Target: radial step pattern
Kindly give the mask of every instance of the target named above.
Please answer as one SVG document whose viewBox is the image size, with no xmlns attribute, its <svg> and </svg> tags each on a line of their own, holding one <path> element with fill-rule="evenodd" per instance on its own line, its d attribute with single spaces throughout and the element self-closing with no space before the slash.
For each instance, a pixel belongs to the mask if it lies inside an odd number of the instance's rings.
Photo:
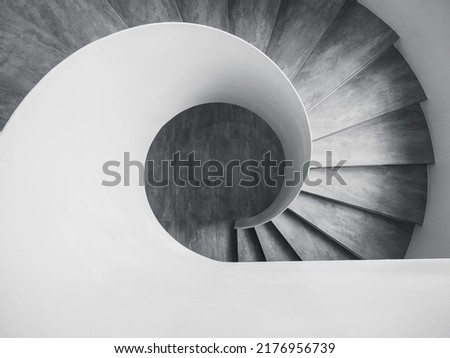
<svg viewBox="0 0 450 358">
<path fill-rule="evenodd" d="M 337 165 L 341 160 L 345 161 L 344 166 L 395 165 L 429 164 L 434 163 L 434 156 L 432 144 L 426 120 L 420 105 L 414 105 L 381 116 L 313 142 L 313 159 L 327 167 Z M 331 155 L 332 159 L 327 161 L 327 151 Z"/>
<path fill-rule="evenodd" d="M 308 112 L 312 131 L 313 139 L 319 138 L 368 120 L 424 100 L 426 99 L 425 93 L 415 75 L 403 57 L 395 47 L 391 47 L 376 60 L 352 78 L 323 101 Z"/>
<path fill-rule="evenodd" d="M 47 31 L 72 52 L 96 40 L 116 32 L 127 28 L 127 26 L 106 0 L 77 0 L 73 1 L 55 0 L 47 0 L 45 1 L 28 1 L 26 6 L 22 8 L 22 12 L 31 23 L 40 28 Z"/>
<path fill-rule="evenodd" d="M 2 51 L 0 53 L 0 88 L 18 93 L 26 93 L 51 69 L 66 57 L 68 50 L 51 34 L 44 30 L 9 8 L 4 3 L 0 3 L 0 40 L 0 44 Z"/>
<path fill-rule="evenodd" d="M 310 171 L 308 176 L 311 184 L 304 187 L 302 191 L 318 196 L 396 219 L 419 224 L 423 223 L 426 208 L 427 188 L 427 165 L 412 165 L 410 166 L 385 166 L 363 167 L 346 167 L 338 169 L 314 169 Z M 336 179 L 334 175 L 338 175 L 340 179 Z"/>
<path fill-rule="evenodd" d="M 255 230 L 253 228 L 249 229 L 238 229 L 237 232 L 238 258 L 238 262 L 251 262 L 266 261 L 261 245 L 259 241 Z"/>
<path fill-rule="evenodd" d="M 297 199 L 291 204 L 290 209 L 317 229 L 331 238 L 335 240 L 362 259 L 399 259 L 404 258 L 414 229 L 414 224 L 404 223 L 375 214 L 304 193 L 301 193 Z"/>
<path fill-rule="evenodd" d="M 294 78 L 334 19 L 346 0 L 282 0 L 267 52 L 267 54 L 285 73 L 290 79 Z"/>
<path fill-rule="evenodd" d="M 355 1 L 349 1 L 343 8 L 295 79 L 294 84 L 298 91 L 306 108 L 310 108 L 321 100 L 392 45 L 398 40 L 398 35 L 379 18 Z"/>
<path fill-rule="evenodd" d="M 272 31 L 280 4 L 280 0 L 229 0 L 229 6 L 230 26 L 229 31 L 233 34 L 239 37 L 253 45 L 262 51 L 265 52 L 271 37 Z"/>
<path fill-rule="evenodd" d="M 256 232 L 266 259 L 268 261 L 300 261 L 301 259 L 298 255 L 285 239 L 282 235 L 272 223 L 268 223 L 263 225 L 255 227 Z"/>
<path fill-rule="evenodd" d="M 312 227 L 289 210 L 287 210 L 272 221 L 283 236 L 300 257 L 305 261 L 328 260 L 351 260 L 358 258 L 345 248 Z"/>
</svg>

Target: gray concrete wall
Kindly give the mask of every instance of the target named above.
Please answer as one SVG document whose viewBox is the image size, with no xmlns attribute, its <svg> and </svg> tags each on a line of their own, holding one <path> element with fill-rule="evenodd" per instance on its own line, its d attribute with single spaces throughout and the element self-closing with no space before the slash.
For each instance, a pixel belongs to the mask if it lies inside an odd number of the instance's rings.
<svg viewBox="0 0 450 358">
<path fill-rule="evenodd" d="M 234 224 L 236 220 L 253 216 L 263 211 L 275 200 L 282 186 L 283 178 L 277 174 L 277 170 L 271 171 L 276 182 L 274 188 L 261 181 L 257 186 L 245 187 L 239 184 L 240 179 L 248 179 L 236 167 L 230 173 L 230 183 L 212 187 L 208 181 L 202 182 L 198 188 L 187 183 L 186 187 L 175 184 L 173 170 L 168 174 L 162 176 L 161 160 L 170 161 L 175 153 L 180 151 L 181 159 L 186 161 L 188 153 L 195 152 L 195 159 L 203 164 L 208 160 L 217 160 L 225 167 L 231 160 L 253 160 L 262 161 L 264 153 L 270 151 L 272 159 L 280 162 L 285 159 L 281 143 L 271 128 L 259 117 L 245 108 L 225 103 L 212 103 L 193 107 L 179 114 L 164 126 L 153 141 L 147 156 L 147 161 L 154 161 L 153 169 L 147 165 L 147 173 L 157 180 L 168 177 L 168 187 L 152 187 L 147 179 L 146 192 L 149 203 L 156 217 L 167 231 L 179 242 L 193 251 L 212 259 L 223 261 L 237 261 L 236 235 Z M 202 177 L 202 170 L 192 166 L 181 171 L 182 178 L 187 179 L 189 171 L 200 182 Z M 261 166 L 258 171 L 262 180 L 263 172 Z"/>
</svg>

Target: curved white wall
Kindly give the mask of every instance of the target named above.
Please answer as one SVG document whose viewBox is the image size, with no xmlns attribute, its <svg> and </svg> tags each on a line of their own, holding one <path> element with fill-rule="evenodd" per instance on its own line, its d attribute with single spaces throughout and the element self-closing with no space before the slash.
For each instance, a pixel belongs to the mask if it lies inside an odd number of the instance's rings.
<svg viewBox="0 0 450 358">
<path fill-rule="evenodd" d="M 449 224 L 450 208 L 450 98 L 450 0 L 360 0 L 360 2 L 389 24 L 401 36 L 397 46 L 412 67 L 426 92 L 428 99 L 422 106 L 426 115 L 432 138 L 435 152 L 436 164 L 428 167 L 429 179 L 429 186 L 427 206 L 425 221 L 423 227 L 417 226 L 407 254 L 407 258 L 450 258 L 450 228 Z"/>
<path fill-rule="evenodd" d="M 176 23 L 143 26 L 119 33 L 85 48 L 69 58 L 40 83 L 24 102 L 30 106 L 37 102 L 45 103 L 48 108 L 41 106 L 33 117 L 40 117 L 38 128 L 28 126 L 29 118 L 24 118 L 24 111 L 20 106 L 5 129 L 5 146 L 15 146 L 14 135 L 25 136 L 13 131 L 17 121 L 27 121 L 27 133 L 42 132 L 49 127 L 58 132 L 60 137 L 75 135 L 80 128 L 70 128 L 65 122 L 90 123 L 89 136 L 97 137 L 95 145 L 101 144 L 104 150 L 87 153 L 79 147 L 76 154 L 78 161 L 97 162 L 96 172 L 108 160 L 123 160 L 123 152 L 130 152 L 132 159 L 144 163 L 149 146 L 161 127 L 177 114 L 196 105 L 215 102 L 231 103 L 247 108 L 260 116 L 270 125 L 281 141 L 286 159 L 292 161 L 294 167 L 288 167 L 286 173 L 288 178 L 292 177 L 294 172 L 302 172 L 301 180 L 294 186 L 284 186 L 275 200 L 266 210 L 251 218 L 237 218 L 236 227 L 251 227 L 263 224 L 284 211 L 300 192 L 308 167 L 303 165 L 311 159 L 311 134 L 306 112 L 295 89 L 280 69 L 263 53 L 244 41 L 223 31 L 199 25 Z M 58 88 L 52 84 L 59 81 L 67 84 Z M 56 124 L 50 121 L 51 116 L 59 118 Z M 138 178 L 134 172 L 134 188 Z M 60 156 L 64 158 L 64 151 L 60 149 Z"/>
<path fill-rule="evenodd" d="M 152 60 L 132 55 L 151 39 L 145 29 L 132 30 L 143 36 L 128 38 L 123 48 L 108 47 L 108 41 L 102 40 L 82 50 L 48 75 L 25 100 L 0 138 L 0 337 L 58 336 L 107 336 L 134 337 L 189 336 L 240 337 L 379 336 L 448 336 L 450 260 L 421 261 L 323 262 L 233 264 L 216 262 L 197 255 L 175 242 L 152 217 L 144 192 L 133 187 L 114 190 L 99 185 L 103 178 L 100 161 L 120 158 L 125 150 L 144 154 L 159 125 L 148 118 L 170 118 L 189 103 L 180 103 L 169 112 L 153 112 L 147 105 L 129 107 L 129 103 L 159 101 L 167 95 L 175 95 L 182 90 L 174 81 L 152 90 L 152 79 L 174 70 L 169 63 L 151 73 L 128 76 L 127 66 L 150 66 Z M 175 42 L 166 43 L 156 35 L 152 40 L 169 52 L 178 50 Z M 162 59 L 164 53 L 155 50 L 154 60 Z M 199 78 L 203 83 L 218 81 L 214 78 Z M 185 65 L 195 67 L 195 63 L 186 63 L 178 70 L 182 73 Z M 178 53 L 180 63 L 186 58 L 185 53 Z M 136 133 L 135 126 L 139 126 L 146 133 Z M 122 63 L 127 55 L 132 63 Z M 217 98 L 201 97 L 205 101 Z"/>
</svg>

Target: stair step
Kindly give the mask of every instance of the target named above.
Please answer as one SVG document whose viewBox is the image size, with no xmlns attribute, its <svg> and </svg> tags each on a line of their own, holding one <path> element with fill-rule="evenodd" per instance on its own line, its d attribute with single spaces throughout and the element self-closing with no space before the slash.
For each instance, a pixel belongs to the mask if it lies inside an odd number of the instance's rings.
<svg viewBox="0 0 450 358">
<path fill-rule="evenodd" d="M 2 131 L 7 122 L 19 104 L 26 95 L 17 93 L 7 90 L 0 88 L 0 131 Z"/>
<path fill-rule="evenodd" d="M 130 27 L 138 26 L 152 23 L 167 22 L 180 22 L 181 20 L 177 7 L 174 0 L 150 0 L 152 1 L 144 0 L 108 0 L 110 4 L 119 15 L 126 23 Z"/>
<path fill-rule="evenodd" d="M 53 36 L 59 40 L 61 44 L 72 52 L 98 39 L 127 28 L 125 23 L 109 4 L 107 0 L 100 0 L 96 1 L 86 0 L 69 1 L 51 0 L 42 1 L 27 2 L 27 5 L 22 7 L 21 10 L 37 27 L 44 26 L 43 30 L 47 30 Z M 34 15 L 39 13 L 39 17 Z"/>
<path fill-rule="evenodd" d="M 403 220 L 418 224 L 423 223 L 426 208 L 427 188 L 427 165 L 413 165 L 409 166 L 387 166 L 365 167 L 345 167 L 338 170 L 339 174 L 345 182 L 344 186 L 335 179 L 326 181 L 331 177 L 332 169 L 311 169 L 308 176 L 310 182 L 322 181 L 320 185 L 304 185 L 302 191 L 329 199 L 396 219 Z"/>
<path fill-rule="evenodd" d="M 33 2 L 21 0 L 1 2 L 0 7 L 0 32 L 4 35 L 0 39 L 0 46 L 2 50 L 0 57 L 1 68 L 0 73 L 0 87 L 6 90 L 20 94 L 14 98 L 10 104 L 2 104 L 2 109 L 7 108 L 1 115 L 3 124 L 9 119 L 13 109 L 17 106 L 20 96 L 25 96 L 44 75 L 73 52 L 85 45 L 97 39 L 126 28 L 126 26 L 106 0 L 94 1 L 83 0 L 62 2 L 57 0 L 39 1 Z M 8 99 L 2 99 L 3 103 Z"/>
<path fill-rule="evenodd" d="M 2 50 L 0 53 L 0 88 L 13 92 L 25 94 L 51 69 L 65 58 L 68 50 L 63 47 L 56 38 L 38 27 L 25 18 L 28 7 L 23 8 L 24 15 L 22 16 L 10 9 L 3 1 L 0 5 L 0 32 L 3 34 L 0 37 L 0 46 Z M 6 118 L 6 113 L 1 115 Z"/>
<path fill-rule="evenodd" d="M 255 229 L 265 257 L 267 261 L 299 261 L 301 260 L 294 250 L 285 239 L 273 224 L 269 222 L 269 223 L 259 226 L 255 227 Z"/>
<path fill-rule="evenodd" d="M 401 259 L 405 256 L 414 228 L 414 224 L 401 222 L 365 211 L 341 204 L 305 193 L 300 193 L 296 200 L 291 204 L 290 209 L 313 226 L 328 236 L 341 244 L 363 259 Z"/>
<path fill-rule="evenodd" d="M 230 32 L 248 42 L 259 49 L 264 52 L 266 51 L 269 43 L 280 3 L 280 0 L 229 0 Z"/>
<path fill-rule="evenodd" d="M 305 222 L 289 210 L 288 210 L 271 220 L 280 232 L 296 252 L 304 261 L 321 260 L 351 260 L 358 259 L 358 257 Z"/>
<path fill-rule="evenodd" d="M 343 8 L 307 61 L 294 81 L 294 85 L 298 91 L 304 104 L 307 109 L 311 108 L 345 81 L 394 44 L 399 38 L 397 34 L 377 16 L 372 13 L 366 8 L 355 1 L 349 1 Z"/>
<path fill-rule="evenodd" d="M 52 30 L 50 23 L 47 23 L 41 14 L 39 8 L 28 0 L 5 0 L 0 3 L 1 13 L 6 14 L 4 13 L 10 11 L 14 14 L 12 18 L 17 19 L 18 16 L 23 20 L 27 21 L 29 24 L 34 26 L 42 31 L 47 34 L 50 34 Z M 18 33 L 19 27 L 16 29 Z"/>
<path fill-rule="evenodd" d="M 267 52 L 268 56 L 282 69 L 289 79 L 294 79 L 296 75 L 307 59 L 344 4 L 346 0 L 282 0 L 280 6 L 277 18 Z"/>
<path fill-rule="evenodd" d="M 214 244 L 216 248 L 215 251 L 217 256 L 216 260 L 228 262 L 238 262 L 237 234 L 234 228 L 234 220 L 216 220 L 216 234 L 212 241 L 215 240 Z"/>
<path fill-rule="evenodd" d="M 308 111 L 313 139 L 317 139 L 360 123 L 421 101 L 426 99 L 425 93 L 415 75 L 405 60 L 395 47 L 391 48 L 316 106 Z"/>
<path fill-rule="evenodd" d="M 434 154 L 430 135 L 425 117 L 420 105 L 416 104 L 381 116 L 313 142 L 313 160 L 318 161 L 323 166 L 329 167 L 335 165 L 341 160 L 346 160 L 344 166 L 394 165 L 425 164 L 434 163 Z M 326 159 L 327 151 L 332 151 L 332 161 Z"/>
<path fill-rule="evenodd" d="M 201 24 L 217 28 L 227 32 L 229 28 L 228 0 L 176 0 L 177 5 L 182 19 L 185 22 Z"/>
<path fill-rule="evenodd" d="M 254 229 L 237 229 L 238 253 L 238 262 L 253 262 L 266 261 L 261 245 L 259 241 L 256 233 Z"/>
</svg>

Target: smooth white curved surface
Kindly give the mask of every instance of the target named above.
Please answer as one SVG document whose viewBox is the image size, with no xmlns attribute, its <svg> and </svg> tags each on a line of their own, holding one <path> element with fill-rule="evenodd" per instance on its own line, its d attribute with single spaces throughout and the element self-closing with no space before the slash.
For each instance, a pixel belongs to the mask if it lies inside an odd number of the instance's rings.
<svg viewBox="0 0 450 358">
<path fill-rule="evenodd" d="M 291 179 L 296 171 L 301 173 L 301 179 L 296 186 L 284 186 L 275 200 L 266 210 L 253 217 L 237 220 L 236 227 L 243 228 L 264 224 L 285 210 L 299 193 L 308 170 L 312 147 L 310 129 L 305 110 L 295 89 L 281 70 L 262 52 L 242 40 L 223 31 L 199 25 L 176 23 L 143 26 L 111 36 L 86 48 L 67 60 L 38 86 L 35 92 L 47 92 L 47 96 L 53 96 L 52 91 L 61 91 L 47 84 L 57 76 L 66 78 L 57 80 L 72 84 L 65 96 L 57 101 L 60 108 L 56 108 L 54 103 L 44 110 L 70 112 L 70 116 L 95 127 L 96 131 L 92 135 L 103 136 L 107 130 L 109 144 L 105 144 L 105 153 L 98 152 L 89 154 L 91 163 L 96 160 L 99 169 L 106 160 L 122 160 L 124 151 L 130 152 L 133 159 L 144 163 L 149 145 L 161 127 L 177 114 L 196 105 L 215 102 L 229 103 L 245 107 L 260 116 L 270 125 L 281 141 L 286 159 L 295 165 L 286 169 L 286 176 Z M 67 125 L 60 129 L 62 136 L 72 132 Z M 67 115 L 60 114 L 60 121 L 70 121 Z M 142 191 L 134 182 L 131 190 Z M 42 127 L 49 127 L 54 125 L 41 122 Z M 134 210 L 145 210 L 134 205 Z"/>
<path fill-rule="evenodd" d="M 61 136 L 76 135 L 77 131 L 65 125 L 64 121 L 71 121 L 66 112 L 79 123 L 89 123 L 91 135 L 104 136 L 107 131 L 107 138 L 96 140 L 104 144 L 104 152 L 91 153 L 89 161 L 96 162 L 97 171 L 106 160 L 122 160 L 124 151 L 130 152 L 134 160 L 145 161 L 145 155 L 151 142 L 163 125 L 177 114 L 196 105 L 214 102 L 222 102 L 234 104 L 247 108 L 263 118 L 273 129 L 282 143 L 286 160 L 291 160 L 294 166 L 286 170 L 287 177 L 293 177 L 293 172 L 301 172 L 302 176 L 298 184 L 290 187 L 284 186 L 274 202 L 263 212 L 251 218 L 244 218 L 236 222 L 236 227 L 251 227 L 265 223 L 284 211 L 299 193 L 306 175 L 311 154 L 311 136 L 306 112 L 295 89 L 280 69 L 264 54 L 252 46 L 236 37 L 222 31 L 199 25 L 170 23 L 144 26 L 111 36 L 83 49 L 67 60 L 40 83 L 28 100 L 32 101 L 37 96 L 36 92 L 45 92 L 52 102 L 47 102 L 48 108 L 44 108 L 34 116 L 49 117 L 58 114 Z M 70 88 L 63 89 L 52 87 L 55 81 L 70 83 Z M 55 124 L 39 119 L 39 126 L 56 129 Z M 9 122 L 19 121 L 22 109 Z M 133 184 L 135 188 L 128 191 L 143 191 Z M 133 210 L 145 210 L 136 206 Z"/>
<path fill-rule="evenodd" d="M 27 98 L 27 102 L 41 102 L 40 109 L 35 112 L 34 117 L 39 118 L 39 130 L 48 129 L 58 131 L 60 137 L 75 136 L 82 128 L 69 128 L 72 123 L 89 125 L 89 136 L 100 136 L 96 144 L 102 143 L 102 150 L 86 154 L 79 147 L 76 155 L 79 160 L 93 163 L 91 170 L 97 172 L 107 160 L 122 160 L 124 151 L 131 152 L 132 159 L 144 162 L 148 148 L 161 127 L 178 113 L 199 104 L 215 102 L 231 103 L 247 108 L 263 118 L 277 134 L 283 146 L 285 158 L 294 162 L 294 167 L 288 168 L 286 175 L 292 178 L 294 172 L 301 172 L 302 177 L 297 185 L 283 188 L 271 206 L 255 217 L 238 220 L 235 227 L 250 227 L 265 223 L 284 211 L 299 193 L 309 167 L 303 165 L 311 159 L 311 137 L 306 112 L 293 86 L 283 73 L 266 55 L 247 43 L 225 32 L 200 25 L 167 23 L 144 26 L 116 34 L 91 45 L 72 56 L 45 78 Z M 21 121 L 24 109 L 19 107 L 5 131 L 9 132 L 15 123 Z M 128 192 L 142 192 L 142 188 L 136 188 L 137 180 Z M 57 124 L 50 122 L 53 116 L 59 116 Z M 134 210 L 146 210 L 134 204 Z M 66 84 L 54 87 L 57 81 Z"/>
<path fill-rule="evenodd" d="M 100 163 L 105 160 L 121 159 L 124 151 L 131 150 L 132 160 L 145 153 L 152 138 L 160 126 L 150 118 L 171 117 L 178 110 L 166 105 L 173 113 L 154 113 L 149 106 L 129 106 L 130 102 L 148 103 L 161 101 L 182 91 L 176 81 L 152 90 L 152 80 L 178 70 L 166 62 L 146 75 L 142 72 L 134 73 L 127 67 L 140 68 L 150 67 L 151 60 L 142 56 L 146 45 L 176 54 L 179 63 L 186 59 L 176 42 L 165 43 L 149 28 L 139 28 L 126 33 L 121 33 L 83 49 L 49 74 L 24 101 L 0 138 L 0 337 L 77 337 L 246 336 L 262 337 L 267 336 L 443 336 L 447 334 L 450 316 L 448 275 L 450 271 L 450 261 L 409 261 L 266 263 L 248 265 L 216 262 L 195 254 L 174 241 L 152 216 L 143 188 L 129 187 L 106 188 L 100 185 L 103 176 Z M 122 39 L 126 40 L 120 49 L 107 43 Z M 165 54 L 154 50 L 153 58 L 160 61 Z M 217 82 L 218 78 L 197 78 L 201 82 Z M 179 75 L 188 65 L 195 68 L 195 63 L 183 63 Z M 179 33 L 180 40 L 189 41 L 189 37 Z"/>
</svg>

